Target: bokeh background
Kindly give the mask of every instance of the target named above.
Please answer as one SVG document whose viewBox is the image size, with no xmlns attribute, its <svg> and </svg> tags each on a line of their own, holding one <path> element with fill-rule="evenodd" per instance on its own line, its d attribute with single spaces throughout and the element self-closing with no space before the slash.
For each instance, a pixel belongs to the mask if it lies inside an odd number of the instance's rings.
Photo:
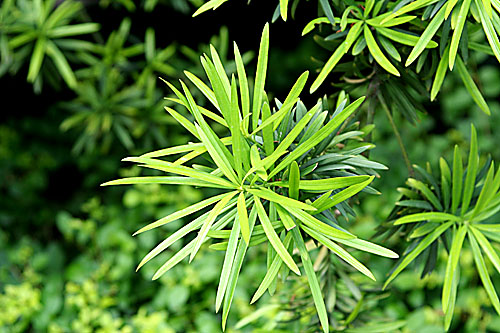
<svg viewBox="0 0 500 333">
<path fill-rule="evenodd" d="M 199 56 L 213 44 L 219 49 L 224 61 L 230 64 L 232 41 L 236 41 L 252 69 L 262 27 L 272 18 L 276 4 L 272 1 L 235 1 L 193 19 L 191 15 L 200 4 L 201 0 L 117 1 L 82 1 L 67 18 L 66 24 L 98 23 L 98 31 L 70 38 L 83 42 L 63 53 L 73 70 L 77 84 L 70 88 L 49 56 L 44 58 L 37 79 L 27 82 L 34 42 L 9 50 L 9 42 L 23 32 L 7 32 L 10 25 L 27 24 L 37 31 L 35 0 L 4 1 L 0 6 L 13 3 L 14 11 L 0 17 L 0 89 L 1 101 L 0 124 L 0 332 L 220 332 L 220 317 L 213 310 L 223 254 L 205 249 L 192 264 L 181 263 L 157 281 L 150 281 L 155 269 L 183 244 L 178 244 L 136 273 L 135 268 L 142 257 L 169 233 L 186 222 L 181 220 L 134 238 L 130 235 L 141 226 L 202 199 L 204 192 L 188 187 L 150 185 L 103 188 L 100 184 L 111 179 L 139 174 L 140 170 L 119 161 L 125 157 L 187 142 L 191 138 L 162 111 L 169 92 L 157 76 L 173 81 L 183 77 L 183 69 L 201 75 Z M 412 162 L 422 165 L 428 161 L 435 166 L 440 156 L 450 157 L 455 144 L 467 147 L 470 121 L 478 128 L 480 151 L 500 161 L 500 68 L 493 59 L 477 57 L 474 72 L 492 112 L 489 117 L 480 111 L 456 76 L 448 73 L 437 103 L 425 103 L 427 112 L 415 127 L 394 115 Z M 281 99 L 303 70 L 314 71 L 318 66 L 316 59 L 325 60 L 327 53 L 314 42 L 312 36 L 301 37 L 301 30 L 317 9 L 308 2 L 303 2 L 296 18 L 285 23 L 279 19 L 271 25 L 271 45 L 267 89 Z M 445 267 L 440 267 L 428 277 L 420 281 L 418 273 L 407 268 L 371 310 L 382 317 L 407 320 L 404 332 L 441 332 L 440 289 Z M 370 158 L 389 166 L 373 184 L 382 194 L 378 196 L 362 195 L 356 210 L 358 217 L 352 221 L 352 230 L 361 237 L 370 238 L 378 224 L 386 218 L 398 197 L 397 187 L 404 184 L 407 172 L 396 141 L 384 113 L 375 114 L 376 129 L 371 140 L 378 146 L 371 153 Z M 250 251 L 240 278 L 228 325 L 228 332 L 264 330 L 277 311 L 276 306 L 288 296 L 284 291 L 273 298 L 266 296 L 255 305 L 249 305 L 249 300 L 265 273 L 265 247 L 256 247 Z M 470 264 L 470 270 L 463 270 L 453 329 L 458 332 L 500 332 L 500 319 L 491 312 L 486 294 L 478 285 L 471 253 L 465 248 L 461 261 Z M 383 280 L 393 263 L 388 259 L 360 255 L 379 280 Z M 266 306 L 270 309 L 239 330 L 235 327 L 238 321 Z M 304 92 L 302 99 L 312 102 L 324 94 L 334 93 L 335 89 L 325 85 L 314 97 Z M 302 331 L 299 320 L 289 330 Z M 398 251 L 397 243 L 383 245 Z M 500 281 L 497 274 L 493 279 L 498 288 Z"/>
</svg>

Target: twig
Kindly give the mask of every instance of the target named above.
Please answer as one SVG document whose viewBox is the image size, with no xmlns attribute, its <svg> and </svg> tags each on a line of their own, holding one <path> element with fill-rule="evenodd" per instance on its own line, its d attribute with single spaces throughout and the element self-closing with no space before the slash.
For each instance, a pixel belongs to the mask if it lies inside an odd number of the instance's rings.
<svg viewBox="0 0 500 333">
<path fill-rule="evenodd" d="M 412 177 L 414 176 L 414 171 L 410 161 L 399 131 L 396 126 L 390 111 L 386 103 L 384 98 L 381 93 L 377 93 L 377 96 L 387 116 L 398 141 L 404 160 L 408 170 L 409 176 Z"/>
</svg>

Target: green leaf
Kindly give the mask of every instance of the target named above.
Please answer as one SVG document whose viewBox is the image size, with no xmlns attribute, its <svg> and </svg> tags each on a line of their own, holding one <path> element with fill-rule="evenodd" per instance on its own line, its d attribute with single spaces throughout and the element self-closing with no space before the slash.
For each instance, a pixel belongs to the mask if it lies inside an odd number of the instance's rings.
<svg viewBox="0 0 500 333">
<path fill-rule="evenodd" d="M 188 71 L 184 71 L 184 73 L 189 80 L 195 85 L 212 104 L 220 111 L 220 109 L 215 96 L 214 92 L 200 79 L 195 75 L 191 73 Z"/>
<path fill-rule="evenodd" d="M 449 255 L 447 264 L 446 269 L 442 294 L 442 307 L 445 314 L 449 311 L 453 311 L 453 308 L 449 309 L 449 304 L 451 301 L 451 296 L 453 292 L 451 287 L 454 287 L 453 280 L 454 276 L 459 260 L 462 247 L 467 231 L 467 225 L 464 224 L 459 227 L 454 237 Z"/>
<path fill-rule="evenodd" d="M 376 280 L 371 271 L 365 266 L 344 249 L 326 237 L 315 231 L 303 225 L 302 229 L 312 237 L 321 243 L 333 252 L 347 263 L 374 281 Z"/>
<path fill-rule="evenodd" d="M 438 66 L 436 70 L 436 73 L 431 90 L 431 95 L 430 97 L 431 101 L 434 101 L 436 97 L 439 92 L 445 77 L 447 70 L 447 64 L 446 60 L 448 57 L 450 53 L 449 51 L 449 47 L 447 47 L 444 52 L 439 62 Z"/>
<path fill-rule="evenodd" d="M 222 188 L 220 185 L 216 185 L 211 183 L 187 177 L 179 177 L 157 176 L 148 176 L 144 177 L 132 177 L 113 180 L 102 184 L 100 186 L 121 185 L 144 184 L 155 184 L 184 185 L 205 187 Z M 233 188 L 227 187 L 225 189 L 231 189 Z"/>
<path fill-rule="evenodd" d="M 322 294 L 318 279 L 314 270 L 312 262 L 303 239 L 300 231 L 297 227 L 291 230 L 296 245 L 300 253 L 303 265 L 311 291 L 320 322 L 324 332 L 326 333 L 329 332 L 329 327 L 328 316 Z"/>
<path fill-rule="evenodd" d="M 46 47 L 46 38 L 40 38 L 36 41 L 31 58 L 28 72 L 28 76 L 27 78 L 29 82 L 34 82 L 38 76 L 44 58 Z"/>
<path fill-rule="evenodd" d="M 293 161 L 289 168 L 289 197 L 293 199 L 298 200 L 299 196 L 300 180 L 300 171 L 298 165 L 296 161 Z"/>
<path fill-rule="evenodd" d="M 268 59 L 269 41 L 269 25 L 267 22 L 262 33 L 258 57 L 257 69 L 255 77 L 255 81 L 253 93 L 252 116 L 252 127 L 253 129 L 257 128 L 261 108 L 262 104 L 262 98 L 264 93 L 264 89 L 266 77 Z"/>
<path fill-rule="evenodd" d="M 468 234 L 474 258 L 478 272 L 486 292 L 493 306 L 498 314 L 500 315 L 500 302 L 492 282 L 490 277 L 482 254 L 473 232 L 469 230 Z"/>
<path fill-rule="evenodd" d="M 190 258 L 190 262 L 193 260 L 196 254 L 205 240 L 207 234 L 210 228 L 217 217 L 228 203 L 233 197 L 233 196 L 239 192 L 234 191 L 229 193 L 225 193 L 223 197 L 214 207 L 210 212 L 207 218 L 204 222 L 195 240 L 196 240 L 191 252 Z"/>
<path fill-rule="evenodd" d="M 316 210 L 316 208 L 312 206 L 297 200 L 283 196 L 263 187 L 257 189 L 249 188 L 245 189 L 250 193 L 259 197 L 276 203 L 286 207 L 290 207 L 299 209 L 310 210 Z"/>
<path fill-rule="evenodd" d="M 241 123 L 240 112 L 238 102 L 237 88 L 235 79 L 233 74 L 231 85 L 231 118 L 230 127 L 235 168 L 238 176 L 238 180 L 242 180 L 244 174 L 243 171 L 243 161 L 248 153 L 244 151 L 244 144 L 240 130 L 240 121 Z"/>
<path fill-rule="evenodd" d="M 149 224 L 135 232 L 133 235 L 134 236 L 144 232 L 158 227 L 176 220 L 196 212 L 210 205 L 223 199 L 227 194 L 221 194 L 201 201 L 188 207 L 173 213 L 154 222 Z"/>
<path fill-rule="evenodd" d="M 302 223 L 310 228 L 328 236 L 329 237 L 337 239 L 355 239 L 355 236 L 342 230 L 336 228 L 322 222 L 306 212 L 302 210 L 290 207 L 286 207 L 286 210 L 293 215 Z"/>
<path fill-rule="evenodd" d="M 73 89 L 76 88 L 77 84 L 76 78 L 71 68 L 66 59 L 62 53 L 52 41 L 48 40 L 46 44 L 46 48 L 47 54 L 54 62 L 59 72 L 65 81 L 68 86 Z"/>
<path fill-rule="evenodd" d="M 463 29 L 465 25 L 471 2 L 471 0 L 464 0 L 460 9 L 454 31 L 452 36 L 452 40 L 450 45 L 449 58 L 449 66 L 450 70 L 453 70 L 456 54 L 457 56 L 459 42 L 461 38 Z"/>
<path fill-rule="evenodd" d="M 362 190 L 370 184 L 373 180 L 375 176 L 371 176 L 363 182 L 356 184 L 352 185 L 328 198 L 328 200 L 325 199 L 321 204 L 322 205 L 314 206 L 318 209 L 312 214 L 317 214 L 338 204 L 350 198 Z"/>
<path fill-rule="evenodd" d="M 342 57 L 348 50 L 345 45 L 346 44 L 341 44 L 334 52 L 323 67 L 320 72 L 318 76 L 313 83 L 310 88 L 310 92 L 311 94 L 317 90 L 321 85 L 329 74 L 340 60 Z"/>
<path fill-rule="evenodd" d="M 419 37 L 411 34 L 392 29 L 387 28 L 383 28 L 377 27 L 377 32 L 386 37 L 390 39 L 404 45 L 414 46 L 419 42 Z M 425 48 L 435 48 L 439 45 L 430 39 Z"/>
<path fill-rule="evenodd" d="M 223 308 L 222 321 L 222 327 L 224 331 L 226 325 L 228 313 L 231 306 L 235 291 L 237 282 L 243 261 L 248 247 L 248 242 L 247 244 L 242 238 L 239 242 L 238 247 L 234 261 L 232 266 L 229 280 L 224 300 Z M 256 211 L 254 206 L 250 213 L 249 220 L 249 225 L 250 235 L 252 234 L 256 219 L 257 216 Z"/>
<path fill-rule="evenodd" d="M 288 231 L 289 231 L 296 226 L 292 218 L 285 209 L 280 206 L 281 205 L 276 205 L 276 209 L 280 218 L 282 223 L 286 229 Z"/>
<path fill-rule="evenodd" d="M 300 180 L 299 189 L 307 191 L 316 191 L 320 192 L 329 190 L 333 190 L 346 187 L 352 185 L 359 184 L 373 178 L 367 175 L 362 175 L 360 176 L 350 176 L 330 178 L 323 179 L 309 180 Z M 281 181 L 277 182 L 268 183 L 273 186 L 288 187 L 290 185 L 286 182 Z"/>
<path fill-rule="evenodd" d="M 453 170 L 452 177 L 453 177 L 452 182 L 452 200 L 451 213 L 455 213 L 460 203 L 462 195 L 462 189 L 463 169 L 463 165 L 461 152 L 459 147 L 456 144 L 454 150 Z"/>
<path fill-rule="evenodd" d="M 273 124 L 272 128 L 273 132 L 279 125 L 283 119 L 289 112 L 297 102 L 298 98 L 304 87 L 306 83 L 309 74 L 308 70 L 300 76 L 292 87 L 281 107 L 278 111 L 274 113 L 269 117 L 265 119 L 262 119 L 262 124 L 255 128 L 251 135 L 255 135 L 257 132 L 266 128 L 270 125 Z"/>
<path fill-rule="evenodd" d="M 468 71 L 459 55 L 456 59 L 456 67 L 459 74 L 466 88 L 476 104 L 480 107 L 480 109 L 488 115 L 492 114 L 491 113 L 487 104 L 482 95 Z"/>
<path fill-rule="evenodd" d="M 272 262 L 268 269 L 261 283 L 251 299 L 250 304 L 255 303 L 265 292 L 271 285 L 277 276 L 279 271 L 282 267 L 283 261 L 278 253 L 274 257 Z M 283 242 L 284 248 L 289 249 L 292 237 L 292 233 L 288 233 L 285 238 Z"/>
<path fill-rule="evenodd" d="M 475 0 L 475 4 L 476 4 L 483 29 L 488 41 L 495 56 L 500 63 L 500 43 L 496 32 L 492 24 L 491 20 L 483 3 L 483 1 L 479 0 Z"/>
<path fill-rule="evenodd" d="M 300 271 L 287 250 L 281 241 L 276 233 L 258 196 L 254 195 L 254 199 L 255 205 L 259 218 L 264 229 L 266 235 L 269 241 L 277 253 L 289 268 L 298 275 L 301 275 Z"/>
<path fill-rule="evenodd" d="M 279 3 L 280 9 L 280 13 L 283 20 L 286 21 L 287 19 L 287 18 L 288 0 L 280 0 Z"/>
<path fill-rule="evenodd" d="M 211 0 L 201 5 L 198 9 L 192 16 L 194 17 L 207 11 L 211 9 L 215 10 L 217 8 L 225 2 L 229 0 Z"/>
<path fill-rule="evenodd" d="M 494 181 L 493 177 L 494 173 L 494 165 L 493 161 L 490 165 L 486 178 L 484 180 L 484 184 L 476 203 L 474 209 L 470 218 L 470 220 L 474 220 L 474 218 L 477 214 L 481 212 L 486 205 L 489 198 L 493 197 L 497 189 L 494 188 Z"/>
<path fill-rule="evenodd" d="M 478 165 L 479 160 L 478 153 L 477 140 L 477 136 L 476 131 L 473 125 L 471 123 L 471 137 L 470 150 L 468 162 L 466 178 L 465 179 L 461 210 L 461 215 L 464 216 L 468 209 L 471 200 L 475 185 L 475 182 Z"/>
<path fill-rule="evenodd" d="M 437 228 L 431 233 L 427 236 L 410 252 L 404 257 L 397 267 L 386 281 L 383 287 L 384 290 L 390 282 L 402 271 L 421 253 L 433 242 L 445 231 L 454 223 L 452 222 L 448 222 L 441 225 Z"/>
<path fill-rule="evenodd" d="M 436 33 L 439 28 L 444 21 L 445 11 L 446 7 L 442 5 L 442 7 L 434 17 L 428 25 L 422 34 L 417 43 L 412 50 L 404 66 L 409 66 L 423 51 L 429 42 Z"/>
<path fill-rule="evenodd" d="M 392 74 L 399 77 L 401 75 L 398 71 L 386 57 L 382 52 L 374 38 L 372 33 L 368 25 L 364 25 L 364 36 L 366 40 L 368 48 L 370 53 L 378 64 L 387 71 Z"/>
<path fill-rule="evenodd" d="M 238 223 L 234 222 L 229 238 L 227 249 L 225 255 L 219 283 L 217 290 L 216 298 L 215 311 L 218 312 L 222 304 L 224 295 L 227 288 L 228 283 L 231 270 L 235 257 L 236 250 L 240 228 L 241 221 Z M 240 203 L 238 198 L 238 214 L 239 210 Z M 248 220 L 247 222 L 247 228 L 248 226 Z M 247 242 L 248 245 L 248 239 Z"/>
<path fill-rule="evenodd" d="M 477 229 L 477 225 L 472 225 L 470 228 L 479 244 L 490 260 L 491 262 L 499 273 L 500 273 L 500 259 L 496 251 L 486 237 Z"/>
<path fill-rule="evenodd" d="M 315 146 L 327 137 L 351 114 L 361 105 L 365 98 L 366 97 L 361 97 L 352 103 L 347 107 L 341 111 L 334 117 L 323 127 L 310 138 L 294 149 L 269 175 L 269 179 L 275 175 L 286 167 L 293 161 L 295 160 Z M 278 152 L 279 145 L 276 150 Z"/>
<path fill-rule="evenodd" d="M 394 222 L 394 225 L 399 225 L 409 223 L 424 221 L 436 222 L 447 221 L 453 221 L 458 222 L 462 220 L 461 217 L 456 216 L 451 214 L 440 212 L 426 212 L 422 213 L 418 213 L 404 216 L 398 219 Z"/>
<path fill-rule="evenodd" d="M 240 92 L 242 113 L 244 134 L 248 134 L 248 117 L 250 113 L 250 102 L 248 82 L 244 66 L 243 61 L 236 43 L 234 43 L 234 50 L 235 60 L 237 71 Z"/>
<path fill-rule="evenodd" d="M 249 244 L 250 236 L 248 217 L 246 204 L 245 201 L 245 196 L 243 192 L 240 192 L 237 203 L 238 217 L 238 222 L 240 226 L 241 230 L 242 236 L 246 243 Z"/>
<path fill-rule="evenodd" d="M 212 175 L 208 173 L 195 170 L 191 168 L 179 165 L 173 165 L 173 163 L 168 162 L 149 158 L 139 157 L 129 157 L 122 160 L 140 163 L 144 163 L 144 166 L 163 171 L 177 174 L 190 177 L 197 179 L 226 187 L 235 188 L 235 185 L 222 178 Z"/>
<path fill-rule="evenodd" d="M 407 184 L 413 188 L 414 188 L 421 192 L 426 199 L 432 203 L 432 205 L 438 210 L 442 212 L 443 208 L 439 200 L 434 193 L 430 190 L 428 186 L 422 182 L 412 178 L 407 179 Z"/>
<path fill-rule="evenodd" d="M 381 246 L 358 238 L 354 239 L 344 239 L 333 237 L 331 238 L 335 241 L 356 249 L 366 252 L 372 253 L 381 256 L 389 258 L 397 258 L 400 256 L 391 250 Z"/>
</svg>

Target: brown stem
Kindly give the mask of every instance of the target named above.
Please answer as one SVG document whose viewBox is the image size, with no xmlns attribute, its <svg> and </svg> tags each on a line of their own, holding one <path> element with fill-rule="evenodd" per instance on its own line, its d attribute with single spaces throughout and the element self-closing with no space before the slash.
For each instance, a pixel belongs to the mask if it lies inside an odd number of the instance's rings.
<svg viewBox="0 0 500 333">
<path fill-rule="evenodd" d="M 409 176 L 412 177 L 414 176 L 414 171 L 410 161 L 406 150 L 401 136 L 394 122 L 393 118 L 384 98 L 381 93 L 377 93 L 377 96 L 388 118 L 392 128 L 394 132 L 403 155 L 404 160 L 408 170 Z"/>
</svg>

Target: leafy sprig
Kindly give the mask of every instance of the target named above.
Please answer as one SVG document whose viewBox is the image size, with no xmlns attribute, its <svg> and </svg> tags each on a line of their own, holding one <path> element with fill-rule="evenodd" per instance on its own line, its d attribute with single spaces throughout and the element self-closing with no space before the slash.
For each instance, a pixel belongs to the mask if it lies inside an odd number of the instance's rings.
<svg viewBox="0 0 500 333">
<path fill-rule="evenodd" d="M 226 252 L 216 299 L 216 310 L 223 309 L 223 328 L 225 326 L 240 271 L 248 248 L 267 241 L 270 246 L 272 259 L 265 277 L 252 301 L 256 301 L 276 280 L 281 267 L 300 275 L 300 269 L 291 250 L 296 247 L 300 255 L 302 266 L 307 276 L 321 324 L 327 333 L 329 325 L 321 291 L 305 242 L 310 239 L 322 244 L 359 271 L 373 279 L 374 275 L 339 244 L 384 256 L 395 258 L 397 254 L 378 245 L 359 239 L 339 225 L 335 217 L 335 209 L 342 210 L 341 215 L 353 211 L 346 208 L 346 200 L 363 190 L 374 191 L 368 187 L 376 174 L 374 170 L 386 168 L 359 155 L 372 146 L 362 146 L 349 153 L 335 153 L 337 144 L 364 132 L 337 134 L 341 124 L 363 103 L 363 97 L 348 105 L 347 98 L 340 99 L 335 111 L 331 117 L 321 101 L 309 110 L 299 101 L 299 95 L 306 83 L 308 72 L 303 73 L 295 83 L 283 103 L 276 100 L 277 107 L 271 111 L 270 101 L 264 89 L 267 70 L 269 42 L 269 28 L 267 24 L 262 34 L 252 97 L 246 72 L 238 47 L 234 45 L 237 76 L 228 77 L 216 49 L 211 47 L 211 58 L 205 55 L 200 58 L 211 86 L 188 71 L 185 75 L 203 94 L 212 105 L 213 111 L 198 105 L 186 84 L 181 80 L 181 90 L 166 82 L 177 97 L 170 99 L 188 110 L 194 122 L 169 106 L 165 108 L 180 124 L 196 138 L 197 142 L 165 149 L 126 159 L 144 167 L 177 175 L 127 178 L 112 181 L 103 185 L 150 183 L 188 185 L 218 189 L 219 194 L 167 216 L 140 229 L 136 235 L 198 212 L 209 206 L 214 206 L 168 237 L 148 254 L 138 266 L 141 267 L 190 232 L 198 231 L 197 236 L 169 259 L 155 274 L 153 279 L 157 279 L 187 256 L 192 261 L 203 244 L 212 239 L 223 239 L 210 247 Z M 209 124 L 209 119 L 226 128 L 231 136 L 220 137 Z M 194 158 L 205 157 L 210 165 L 194 164 Z M 161 159 L 178 154 L 185 154 L 171 162 Z M 331 172 L 338 173 L 337 177 L 325 176 Z"/>
</svg>

